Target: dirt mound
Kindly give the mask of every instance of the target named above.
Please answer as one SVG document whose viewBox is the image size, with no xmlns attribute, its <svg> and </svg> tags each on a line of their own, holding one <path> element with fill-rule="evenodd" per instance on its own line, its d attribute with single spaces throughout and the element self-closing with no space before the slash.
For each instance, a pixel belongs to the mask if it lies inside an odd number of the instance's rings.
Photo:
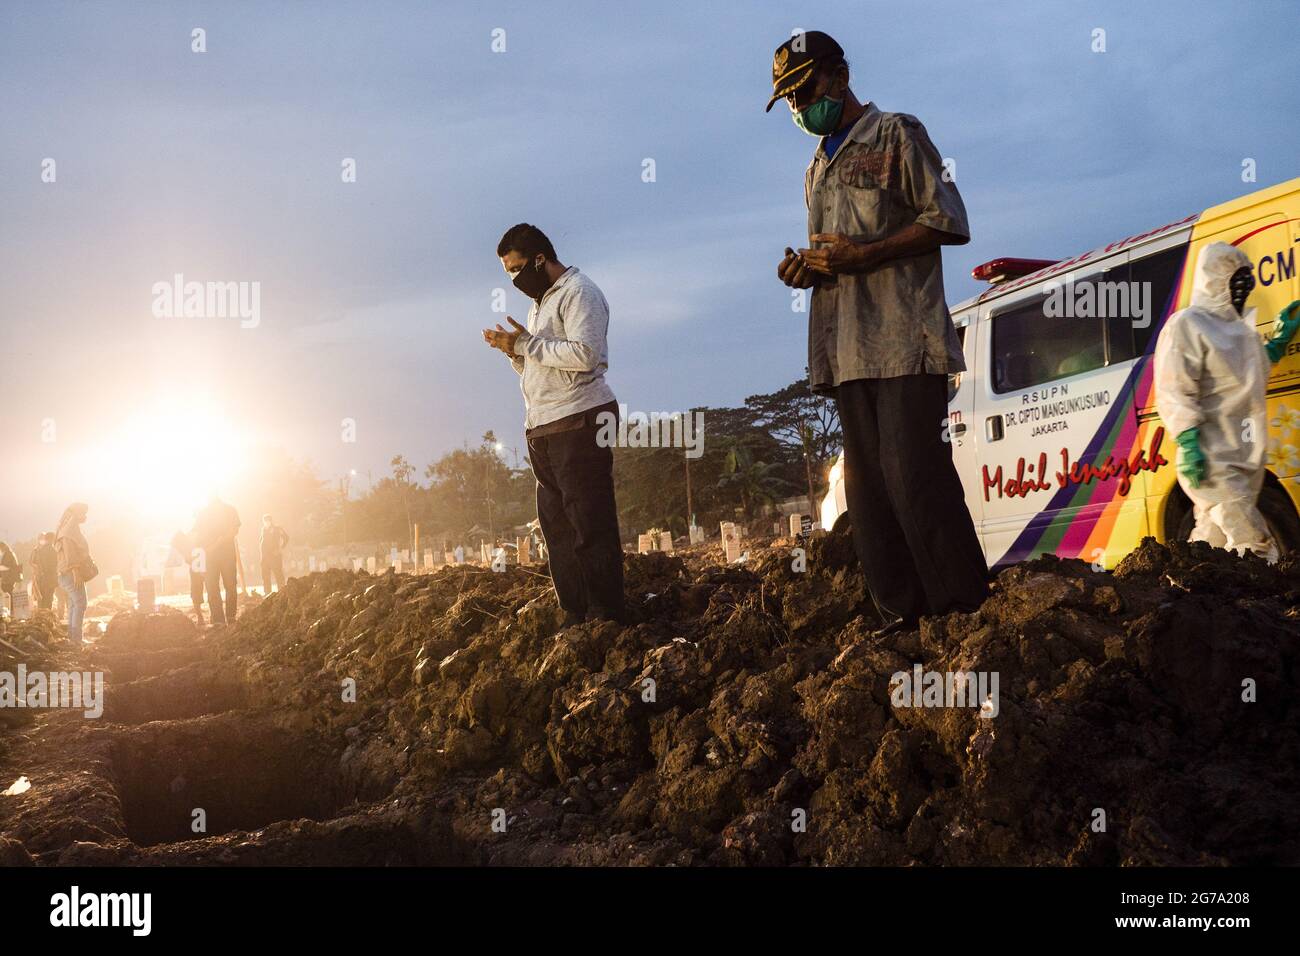
<svg viewBox="0 0 1300 956">
<path fill-rule="evenodd" d="M 1200 546 L 1165 548 L 1149 540 L 1111 576 L 1081 563 L 1041 559 L 1004 572 L 980 612 L 926 621 L 920 631 L 876 639 L 847 536 L 822 536 L 810 544 L 802 572 L 788 543 L 752 551 L 745 565 L 691 568 L 683 559 L 657 554 L 627 557 L 627 579 L 636 625 L 587 624 L 565 628 L 545 578 L 529 570 L 454 569 L 429 578 L 330 571 L 295 581 L 243 619 L 221 651 L 259 697 L 299 709 L 322 734 L 348 740 L 343 760 L 408 793 L 432 793 L 487 862 L 962 864 L 1300 863 L 1300 817 L 1292 800 L 1300 759 L 1295 707 L 1286 691 L 1295 675 L 1300 566 L 1271 567 Z M 899 706 L 895 674 L 998 675 L 996 716 L 982 717 L 978 706 Z M 492 810 L 504 811 L 505 833 L 491 830 Z M 355 681 L 356 703 L 346 700 L 346 682 Z"/>
<path fill-rule="evenodd" d="M 56 825 L 32 808 L 0 828 L 41 862 L 111 857 L 116 862 L 611 864 L 649 865 L 930 864 L 1268 864 L 1300 862 L 1300 735 L 1292 698 L 1300 623 L 1300 562 L 1267 565 L 1197 545 L 1166 548 L 1148 540 L 1111 575 L 1046 557 L 1003 572 L 979 612 L 926 620 L 918 631 L 877 638 L 848 536 L 820 535 L 804 548 L 783 540 L 753 546 L 745 563 L 721 567 L 690 555 L 628 555 L 625 578 L 634 624 L 592 623 L 566 627 L 546 577 L 535 568 L 447 568 L 430 577 L 329 571 L 294 580 L 223 632 L 196 635 L 180 613 L 118 615 L 102 643 L 115 662 L 105 717 L 119 729 L 76 737 L 94 743 L 112 815 L 78 826 Z M 214 836 L 189 840 L 193 806 L 210 811 Z M 34 793 L 59 806 L 58 791 L 33 774 Z"/>
<path fill-rule="evenodd" d="M 188 615 L 172 607 L 160 606 L 151 611 L 133 610 L 118 613 L 110 620 L 103 636 L 91 644 L 85 661 L 96 669 L 108 672 L 115 683 L 131 681 L 145 675 L 157 675 L 192 663 L 209 653 L 213 638 L 211 632 L 202 632 Z M 111 707 L 116 691 L 108 699 Z"/>
<path fill-rule="evenodd" d="M 98 596 L 90 601 L 86 609 L 86 617 L 101 617 L 136 610 L 137 596 L 134 592 L 123 592 L 115 593 L 109 592 Z"/>
<path fill-rule="evenodd" d="M 152 611 L 132 610 L 117 613 L 110 620 L 103 636 L 97 643 L 97 647 L 107 651 L 119 652 L 155 650 L 194 641 L 198 635 L 198 628 L 188 616 L 175 608 L 161 606 Z"/>
<path fill-rule="evenodd" d="M 66 628 L 45 611 L 25 621 L 0 621 L 0 664 L 9 665 L 24 662 L 31 666 L 42 666 L 52 661 L 56 647 L 67 644 Z"/>
<path fill-rule="evenodd" d="M 67 646 L 66 629 L 45 611 L 28 620 L 0 622 L 0 672 L 17 675 L 20 664 L 30 672 L 49 668 L 57 658 L 58 648 Z M 10 706 L 0 706 L 0 734 L 9 729 L 30 725 L 35 721 L 36 711 Z M 0 755 L 4 754 L 8 746 L 0 736 Z M 0 695 L 0 701 L 8 705 L 6 695 Z M 0 846 L 0 857 L 4 850 Z"/>
</svg>

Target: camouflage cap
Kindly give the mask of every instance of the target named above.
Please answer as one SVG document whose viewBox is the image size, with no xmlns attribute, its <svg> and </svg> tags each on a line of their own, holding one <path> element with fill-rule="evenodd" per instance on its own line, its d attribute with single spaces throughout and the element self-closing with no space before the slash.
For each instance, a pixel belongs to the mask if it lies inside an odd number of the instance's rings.
<svg viewBox="0 0 1300 956">
<path fill-rule="evenodd" d="M 765 111 L 769 111 L 777 100 L 783 98 L 801 86 L 811 78 L 819 61 L 842 58 L 844 54 L 839 44 L 827 34 L 819 31 L 797 32 L 778 47 L 774 53 L 772 69 L 773 92 Z"/>
</svg>

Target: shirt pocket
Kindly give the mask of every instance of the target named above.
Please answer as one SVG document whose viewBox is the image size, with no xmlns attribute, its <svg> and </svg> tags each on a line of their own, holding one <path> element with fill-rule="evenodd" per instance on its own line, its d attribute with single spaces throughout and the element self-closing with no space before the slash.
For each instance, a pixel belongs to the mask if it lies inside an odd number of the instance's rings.
<svg viewBox="0 0 1300 956">
<path fill-rule="evenodd" d="M 890 187 L 893 183 L 893 155 L 890 151 L 872 148 L 862 145 L 854 145 L 840 160 L 834 173 L 835 183 L 840 193 L 843 209 L 841 230 L 857 238 L 881 239 L 891 231 L 891 218 L 894 212 L 895 198 Z"/>
<path fill-rule="evenodd" d="M 840 197 L 836 231 L 845 233 L 852 238 L 873 241 L 886 237 L 890 231 L 890 219 L 893 208 L 893 201 L 889 191 L 880 187 L 867 173 L 858 173 L 847 177 L 840 189 Z"/>
</svg>

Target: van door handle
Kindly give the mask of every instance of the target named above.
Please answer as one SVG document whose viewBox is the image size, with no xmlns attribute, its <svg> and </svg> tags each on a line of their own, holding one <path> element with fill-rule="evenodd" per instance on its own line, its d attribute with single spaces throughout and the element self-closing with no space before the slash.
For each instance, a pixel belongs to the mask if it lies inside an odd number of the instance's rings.
<svg viewBox="0 0 1300 956">
<path fill-rule="evenodd" d="M 963 437 L 967 430 L 966 424 L 961 422 L 956 422 L 954 423 L 950 423 L 949 430 L 951 437 L 958 438 Z"/>
<path fill-rule="evenodd" d="M 1003 425 L 1003 421 L 1000 415 L 986 417 L 986 437 L 988 441 L 996 441 L 1001 440 L 1004 436 Z"/>
</svg>

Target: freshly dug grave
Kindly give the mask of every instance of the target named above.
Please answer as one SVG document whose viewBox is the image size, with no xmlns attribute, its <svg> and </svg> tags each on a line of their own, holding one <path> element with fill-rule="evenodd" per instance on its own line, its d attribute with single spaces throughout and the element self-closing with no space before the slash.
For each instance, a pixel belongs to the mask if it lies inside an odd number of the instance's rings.
<svg viewBox="0 0 1300 956">
<path fill-rule="evenodd" d="M 201 667 L 134 676 L 104 745 L 121 801 L 170 822 L 141 828 L 129 811 L 110 843 L 119 862 L 837 865 L 984 864 L 1272 864 L 1300 862 L 1300 714 L 1292 700 L 1300 625 L 1300 567 L 1293 558 L 1274 568 L 1198 545 L 1167 548 L 1148 540 L 1111 575 L 1046 557 L 1003 572 L 980 612 L 925 621 L 920 630 L 877 639 L 848 537 L 826 534 L 808 545 L 805 570 L 790 541 L 752 549 L 746 565 L 725 567 L 659 554 L 627 556 L 627 588 L 638 624 L 593 623 L 564 628 L 547 579 L 535 569 L 447 568 L 430 577 L 323 572 L 295 580 L 206 644 Z M 242 803 L 219 808 L 237 830 L 183 843 L 176 819 L 189 802 L 154 795 L 163 784 L 146 755 L 166 753 L 188 789 L 204 790 L 218 770 L 215 756 L 181 758 L 176 740 L 208 741 L 187 722 L 221 725 L 223 707 L 293 731 L 297 740 L 240 748 L 236 735 L 221 734 L 234 788 L 241 774 L 261 777 Z M 891 677 L 914 668 L 998 674 L 996 717 L 969 706 L 901 707 L 891 699 Z M 208 689 L 182 721 L 131 728 L 177 697 L 165 682 Z M 59 860 L 56 841 L 28 849 L 42 862 Z M 0 843 L 34 831 L 7 826 L 0 800 Z M 315 796 L 292 794 L 305 777 L 316 781 Z M 286 761 L 278 747 L 301 747 L 302 761 Z M 150 645 L 137 621 L 134 647 Z"/>
<path fill-rule="evenodd" d="M 1004 572 L 981 612 L 926 621 L 920 631 L 877 640 L 847 536 L 814 540 L 801 573 L 788 546 L 754 551 L 746 567 L 688 569 L 679 558 L 628 555 L 628 584 L 641 624 L 587 624 L 563 629 L 547 580 L 530 571 L 447 570 L 432 578 L 328 572 L 297 581 L 243 620 L 220 651 L 256 697 L 301 710 L 323 737 L 349 739 L 344 758 L 407 794 L 431 794 L 486 862 L 943 864 L 1300 863 L 1300 735 L 1292 697 L 1300 629 L 1300 568 L 1293 559 L 1276 568 L 1197 545 L 1167 549 L 1149 540 L 1111 576 L 1081 563 L 1041 559 Z M 920 663 L 928 671 L 998 672 L 998 716 L 984 719 L 972 708 L 902 708 L 891 705 L 890 676 Z M 343 681 L 356 682 L 356 703 L 342 700 Z M 491 830 L 494 809 L 507 821 L 504 833 Z"/>
<path fill-rule="evenodd" d="M 22 730 L 0 738 L 0 780 L 18 779 L 26 788 L 0 797 L 0 865 L 141 865 L 284 864 L 385 865 L 465 862 L 448 825 L 414 809 L 412 801 L 384 802 L 391 788 L 340 760 L 347 738 L 322 739 L 294 711 L 262 706 L 246 697 L 246 687 L 214 659 L 221 631 L 199 631 L 184 614 L 162 608 L 118 615 L 102 642 L 77 654 L 59 647 L 45 663 L 53 670 L 103 673 L 102 720 L 75 709 L 25 709 Z"/>
</svg>

